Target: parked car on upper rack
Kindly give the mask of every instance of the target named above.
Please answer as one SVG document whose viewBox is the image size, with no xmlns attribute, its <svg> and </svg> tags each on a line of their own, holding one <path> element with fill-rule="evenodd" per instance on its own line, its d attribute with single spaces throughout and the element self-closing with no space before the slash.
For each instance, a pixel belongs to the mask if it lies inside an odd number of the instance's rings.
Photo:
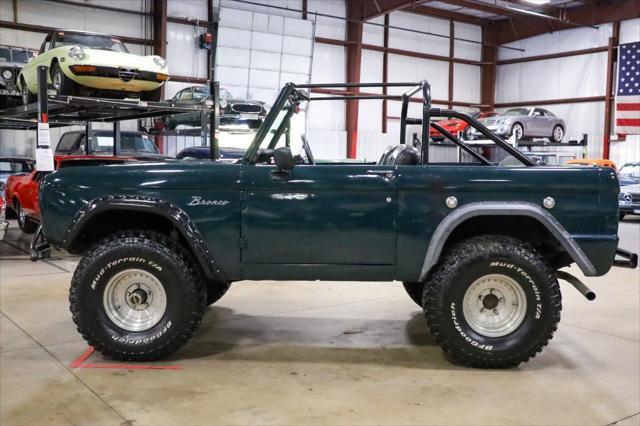
<svg viewBox="0 0 640 426">
<path fill-rule="evenodd" d="M 454 117 L 453 119 L 437 121 L 436 123 L 452 134 L 455 135 L 462 133 L 462 138 L 466 140 L 470 138 L 470 132 L 472 128 L 464 121 Z M 475 119 L 489 118 L 499 115 L 495 112 L 479 112 L 479 111 L 471 115 Z M 436 141 L 440 141 L 445 139 L 441 133 L 432 127 L 430 130 L 430 138 Z"/>
<path fill-rule="evenodd" d="M 224 88 L 220 88 L 219 105 L 220 103 L 220 127 L 231 127 L 255 129 L 259 128 L 268 111 L 266 104 L 260 101 L 252 101 L 235 98 L 230 91 Z M 190 86 L 176 93 L 170 101 L 176 105 L 199 105 L 211 100 L 210 88 L 207 86 Z M 201 113 L 197 112 L 185 113 L 168 116 L 165 119 L 165 128 L 170 130 L 174 129 L 179 125 L 185 125 L 197 127 L 201 127 Z"/>
<path fill-rule="evenodd" d="M 516 140 L 536 138 L 547 138 L 552 142 L 561 143 L 564 137 L 566 128 L 564 120 L 556 116 L 551 112 L 542 108 L 532 107 L 530 108 L 516 108 L 510 109 L 496 116 L 480 119 L 479 121 L 495 133 L 502 137 L 508 138 L 515 135 Z M 472 129 L 469 135 L 476 138 L 483 137 L 479 131 Z"/>
<path fill-rule="evenodd" d="M 640 184 L 640 162 L 632 162 L 626 163 L 618 170 L 618 177 L 621 187 L 627 185 Z"/>
<path fill-rule="evenodd" d="M 211 151 L 209 146 L 192 146 L 184 149 L 177 154 L 176 159 L 181 160 L 194 160 L 211 159 Z M 219 161 L 233 163 L 238 162 L 244 155 L 246 149 L 231 147 L 219 147 Z"/>
<path fill-rule="evenodd" d="M 0 45 L 0 107 L 4 107 L 19 103 L 20 99 L 20 91 L 17 84 L 17 78 L 19 73 L 22 68 L 34 55 L 34 51 L 24 48 L 5 45 Z"/>
<path fill-rule="evenodd" d="M 620 191 L 618 200 L 619 202 L 619 215 L 621 220 L 627 215 L 640 215 L 640 184 L 634 184 L 628 185 L 620 186 Z"/>
<path fill-rule="evenodd" d="M 56 169 L 71 167 L 119 164 L 132 161 L 155 160 L 161 160 L 170 158 L 160 154 L 152 139 L 147 135 L 141 132 L 133 132 L 125 131 L 121 132 L 121 154 L 113 157 L 113 135 L 111 131 L 92 131 L 92 135 L 88 148 L 86 142 L 85 131 L 76 131 L 68 132 L 62 135 L 56 147 L 54 161 Z M 39 196 L 39 186 L 42 179 L 49 172 L 43 172 L 32 169 L 30 172 L 11 175 L 6 184 L 6 199 L 9 206 L 15 211 L 20 229 L 26 233 L 34 233 L 37 229 L 40 219 Z"/>
<path fill-rule="evenodd" d="M 117 37 L 92 32 L 64 30 L 51 32 L 45 38 L 38 55 L 27 63 L 20 72 L 18 81 L 24 105 L 35 101 L 38 89 L 37 80 L 37 66 L 44 65 L 49 69 L 48 82 L 52 84 L 60 95 L 86 95 L 115 98 L 135 97 L 145 101 L 159 101 L 161 97 L 161 85 L 170 78 L 166 62 L 160 55 L 143 56 L 130 53 L 124 43 Z"/>
</svg>

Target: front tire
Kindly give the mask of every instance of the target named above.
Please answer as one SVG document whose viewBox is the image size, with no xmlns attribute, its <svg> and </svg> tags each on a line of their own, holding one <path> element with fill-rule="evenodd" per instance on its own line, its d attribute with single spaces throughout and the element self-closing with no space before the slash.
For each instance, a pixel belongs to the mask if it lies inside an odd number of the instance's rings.
<svg viewBox="0 0 640 426">
<path fill-rule="evenodd" d="M 524 135 L 524 129 L 523 125 L 519 123 L 515 123 L 512 127 L 511 132 L 511 136 L 515 136 L 516 141 L 523 139 Z"/>
<path fill-rule="evenodd" d="M 58 95 L 67 96 L 72 96 L 76 94 L 77 90 L 76 83 L 67 77 L 62 70 L 59 64 L 56 61 L 51 68 L 51 79 L 53 87 L 56 89 Z"/>
<path fill-rule="evenodd" d="M 564 137 L 564 130 L 562 126 L 558 125 L 556 125 L 553 129 L 551 137 L 551 141 L 557 143 L 561 143 Z"/>
<path fill-rule="evenodd" d="M 188 252 L 179 244 L 158 233 L 139 231 L 129 231 L 106 238 L 97 244 L 83 257 L 73 276 L 70 292 L 70 309 L 77 328 L 87 342 L 105 356 L 123 361 L 149 361 L 165 357 L 182 347 L 193 335 L 199 326 L 206 306 L 206 290 L 201 272 Z"/>
<path fill-rule="evenodd" d="M 15 205 L 15 209 L 18 225 L 20 229 L 23 233 L 30 234 L 35 233 L 38 227 L 38 224 L 29 218 L 21 207 L 20 203 L 16 199 Z"/>
<path fill-rule="evenodd" d="M 32 94 L 31 93 L 28 88 L 26 83 L 23 78 L 21 84 L 21 97 L 22 103 L 23 105 L 27 105 L 36 101 L 36 96 Z"/>
<path fill-rule="evenodd" d="M 558 283 L 553 271 L 533 248 L 520 241 L 504 236 L 482 236 L 466 240 L 451 249 L 425 286 L 424 295 L 426 320 L 436 341 L 454 360 L 468 366 L 483 368 L 503 368 L 514 367 L 536 356 L 553 336 L 560 318 L 561 296 Z"/>
</svg>

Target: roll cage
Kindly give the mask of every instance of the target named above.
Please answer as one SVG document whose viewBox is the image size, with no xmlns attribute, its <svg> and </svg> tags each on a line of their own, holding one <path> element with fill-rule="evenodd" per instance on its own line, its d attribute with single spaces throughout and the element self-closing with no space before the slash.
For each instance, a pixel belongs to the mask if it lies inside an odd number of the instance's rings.
<svg viewBox="0 0 640 426">
<path fill-rule="evenodd" d="M 474 150 L 467 144 L 431 120 L 433 117 L 452 118 L 461 119 L 477 130 L 484 136 L 499 146 L 526 166 L 535 166 L 536 163 L 511 145 L 493 133 L 480 122 L 467 114 L 453 110 L 437 108 L 432 108 L 430 83 L 424 80 L 416 83 L 405 82 L 379 83 L 348 83 L 302 84 L 287 83 L 281 91 L 242 159 L 242 164 L 255 164 L 260 148 L 269 135 L 269 131 L 280 115 L 280 111 L 287 110 L 281 122 L 276 128 L 266 149 L 273 149 L 282 135 L 289 137 L 289 122 L 292 115 L 298 110 L 301 102 L 347 100 L 393 100 L 402 102 L 400 122 L 400 144 L 405 144 L 407 125 L 421 125 L 421 136 L 422 146 L 420 156 L 420 165 L 429 164 L 429 129 L 434 128 L 465 152 L 484 165 L 494 165 L 489 160 Z M 368 88 L 388 88 L 391 87 L 403 87 L 408 89 L 403 95 L 374 94 L 362 94 L 346 91 L 342 92 L 335 89 Z M 411 118 L 407 116 L 409 103 L 415 94 L 422 94 L 422 118 Z M 323 89 L 328 96 L 311 96 L 314 89 Z"/>
</svg>

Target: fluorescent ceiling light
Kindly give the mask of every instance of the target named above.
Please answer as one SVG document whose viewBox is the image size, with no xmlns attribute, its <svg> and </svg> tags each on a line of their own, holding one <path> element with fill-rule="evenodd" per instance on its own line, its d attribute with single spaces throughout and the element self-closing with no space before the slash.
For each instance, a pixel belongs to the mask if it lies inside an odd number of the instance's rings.
<svg viewBox="0 0 640 426">
<path fill-rule="evenodd" d="M 538 5 L 547 4 L 551 2 L 551 0 L 524 0 L 525 2 L 534 4 Z"/>
</svg>

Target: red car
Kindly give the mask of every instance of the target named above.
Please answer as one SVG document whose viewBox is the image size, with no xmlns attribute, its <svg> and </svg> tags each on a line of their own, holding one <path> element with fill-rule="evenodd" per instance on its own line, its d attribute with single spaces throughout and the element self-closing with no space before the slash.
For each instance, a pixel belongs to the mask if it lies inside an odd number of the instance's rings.
<svg viewBox="0 0 640 426">
<path fill-rule="evenodd" d="M 5 219 L 6 205 L 3 194 L 0 193 L 0 241 L 3 239 L 6 232 L 8 225 L 8 223 Z"/>
<path fill-rule="evenodd" d="M 470 128 L 467 123 L 460 119 L 454 118 L 454 119 L 439 121 L 436 123 L 455 136 L 462 132 L 462 138 L 466 140 L 470 138 L 468 132 Z M 430 132 L 430 136 L 432 140 L 440 141 L 444 139 L 444 136 L 439 132 L 435 128 L 431 127 Z M 499 115 L 494 112 L 478 112 L 472 115 L 473 118 L 478 119 L 495 116 Z"/>
<path fill-rule="evenodd" d="M 55 151 L 55 169 L 63 167 L 114 164 L 121 164 L 129 161 L 163 159 L 169 158 L 161 155 L 148 135 L 140 132 L 121 132 L 121 156 L 116 157 L 112 155 L 113 149 L 113 140 L 112 133 L 108 131 L 93 131 L 90 146 L 86 147 L 86 139 L 83 131 L 76 131 L 63 134 Z M 40 218 L 39 199 L 39 184 L 46 172 L 34 170 L 30 172 L 12 175 L 7 179 L 5 194 L 7 203 L 16 214 L 19 227 L 24 233 L 34 233 L 37 229 Z M 83 154 L 87 151 L 91 154 Z"/>
</svg>

